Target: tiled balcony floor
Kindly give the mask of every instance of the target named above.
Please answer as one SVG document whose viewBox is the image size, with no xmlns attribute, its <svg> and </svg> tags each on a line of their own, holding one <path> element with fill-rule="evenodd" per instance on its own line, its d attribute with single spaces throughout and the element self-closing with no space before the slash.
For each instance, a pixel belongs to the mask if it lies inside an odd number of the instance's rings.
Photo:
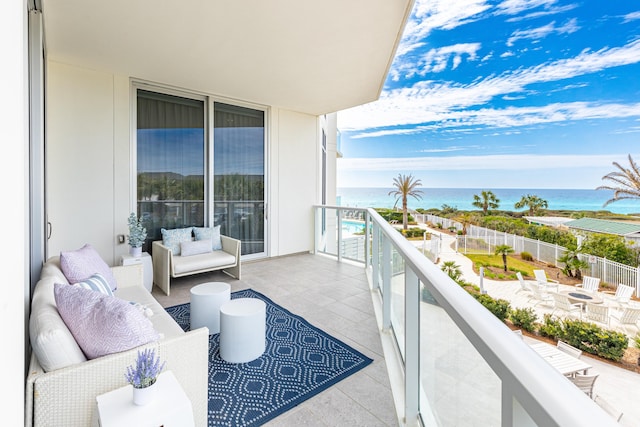
<svg viewBox="0 0 640 427">
<path fill-rule="evenodd" d="M 212 281 L 223 281 L 230 284 L 232 292 L 249 288 L 262 293 L 278 304 L 353 347 L 374 360 L 372 364 L 268 423 L 269 426 L 397 426 L 398 422 L 371 297 L 364 269 L 321 256 L 304 254 L 259 261 L 242 263 L 242 280 L 237 280 L 219 272 L 207 273 L 190 277 L 172 279 L 170 298 L 154 287 L 153 296 L 165 307 L 190 302 L 190 288 L 197 284 Z"/>
</svg>

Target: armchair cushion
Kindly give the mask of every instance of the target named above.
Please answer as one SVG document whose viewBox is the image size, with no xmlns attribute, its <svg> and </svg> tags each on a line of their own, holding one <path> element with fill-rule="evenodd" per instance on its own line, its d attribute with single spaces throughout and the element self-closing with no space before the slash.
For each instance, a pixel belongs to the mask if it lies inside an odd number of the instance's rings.
<svg viewBox="0 0 640 427">
<path fill-rule="evenodd" d="M 167 247 L 172 251 L 173 255 L 181 255 L 181 243 L 192 240 L 192 227 L 187 228 L 173 229 L 167 229 L 161 228 L 161 232 L 163 239 L 163 245 Z"/>
<path fill-rule="evenodd" d="M 147 317 L 127 301 L 90 290 L 74 286 L 54 284 L 54 293 L 57 307 L 60 315 L 88 360 L 109 354 L 128 350 L 150 342 L 157 341 L 160 337 Z"/>
</svg>

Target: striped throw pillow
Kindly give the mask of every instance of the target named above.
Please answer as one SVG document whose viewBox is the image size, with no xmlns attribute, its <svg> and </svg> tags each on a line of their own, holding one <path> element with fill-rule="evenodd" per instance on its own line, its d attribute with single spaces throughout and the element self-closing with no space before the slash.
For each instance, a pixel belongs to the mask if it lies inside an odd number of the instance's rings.
<svg viewBox="0 0 640 427">
<path fill-rule="evenodd" d="M 75 283 L 75 287 L 76 285 L 85 289 L 96 291 L 109 296 L 113 296 L 113 293 L 109 284 L 105 278 L 101 274 L 97 273 L 86 279 L 83 281 Z"/>
</svg>

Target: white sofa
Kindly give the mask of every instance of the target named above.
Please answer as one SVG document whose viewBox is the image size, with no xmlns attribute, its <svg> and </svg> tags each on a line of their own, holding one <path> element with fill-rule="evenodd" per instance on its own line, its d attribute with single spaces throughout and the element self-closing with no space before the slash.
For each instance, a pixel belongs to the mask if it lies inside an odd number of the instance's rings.
<svg viewBox="0 0 640 427">
<path fill-rule="evenodd" d="M 222 249 L 201 254 L 188 256 L 174 255 L 168 247 L 163 245 L 163 241 L 154 241 L 152 245 L 152 253 L 154 273 L 154 282 L 166 295 L 170 295 L 170 279 L 200 273 L 218 270 L 222 270 L 227 274 L 237 279 L 241 279 L 241 271 L 240 254 L 241 244 L 240 240 L 225 236 L 220 236 L 222 245 Z"/>
<path fill-rule="evenodd" d="M 26 426 L 86 427 L 96 423 L 96 396 L 126 385 L 124 375 L 127 367 L 135 362 L 138 350 L 150 347 L 155 348 L 159 357 L 166 362 L 166 369 L 172 371 L 191 401 L 196 426 L 207 425 L 208 387 L 208 353 L 209 335 L 206 327 L 185 333 L 180 327 L 143 286 L 143 270 L 141 265 L 111 268 L 117 282 L 116 297 L 145 305 L 154 312 L 150 319 L 154 328 L 162 336 L 159 341 L 129 350 L 67 365 L 70 360 L 77 359 L 80 350 L 57 310 L 54 295 L 54 283 L 68 283 L 60 267 L 60 259 L 56 256 L 48 260 L 43 266 L 41 277 L 34 290 L 32 301 L 29 332 L 33 349 L 26 385 L 25 414 Z M 47 346 L 60 351 L 46 351 Z"/>
</svg>

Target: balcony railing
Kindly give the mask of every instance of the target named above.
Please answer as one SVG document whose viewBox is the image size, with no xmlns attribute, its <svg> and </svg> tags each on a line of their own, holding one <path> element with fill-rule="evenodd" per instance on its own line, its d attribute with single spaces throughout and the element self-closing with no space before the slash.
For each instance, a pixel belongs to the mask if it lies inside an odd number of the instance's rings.
<svg viewBox="0 0 640 427">
<path fill-rule="evenodd" d="M 394 390 L 401 418 L 408 425 L 446 426 L 469 425 L 498 426 L 612 426 L 616 423 L 587 396 L 540 357 L 521 339 L 423 255 L 374 210 L 328 206 L 316 206 L 316 252 L 334 256 L 341 260 L 360 262 L 368 273 L 379 317 L 387 366 L 392 366 L 395 358 L 401 367 L 398 379 L 403 388 Z M 392 344 L 385 347 L 385 340 L 390 340 Z"/>
</svg>

